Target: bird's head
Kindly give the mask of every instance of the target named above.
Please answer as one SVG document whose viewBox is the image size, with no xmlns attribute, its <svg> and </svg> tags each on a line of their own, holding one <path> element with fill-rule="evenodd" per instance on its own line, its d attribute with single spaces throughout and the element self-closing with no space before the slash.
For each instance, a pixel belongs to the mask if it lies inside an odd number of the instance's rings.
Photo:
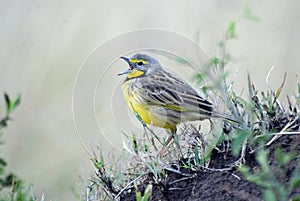
<svg viewBox="0 0 300 201">
<path fill-rule="evenodd" d="M 138 77 L 154 72 L 159 69 L 161 69 L 161 67 L 158 61 L 149 55 L 143 54 L 138 53 L 131 57 L 132 58 L 120 57 L 120 58 L 127 62 L 129 66 L 129 69 L 127 69 L 124 71 L 118 74 L 119 75 L 127 74 L 128 79 L 129 78 L 133 78 Z"/>
</svg>

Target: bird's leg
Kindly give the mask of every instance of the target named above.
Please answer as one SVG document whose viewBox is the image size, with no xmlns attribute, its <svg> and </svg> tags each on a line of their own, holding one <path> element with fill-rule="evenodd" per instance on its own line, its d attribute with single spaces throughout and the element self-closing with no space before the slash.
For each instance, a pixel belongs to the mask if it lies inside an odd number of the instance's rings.
<svg viewBox="0 0 300 201">
<path fill-rule="evenodd" d="M 173 135 L 171 132 L 166 139 L 165 144 L 165 146 L 168 146 L 171 141 L 173 137 Z"/>
<path fill-rule="evenodd" d="M 171 132 L 166 139 L 165 143 L 164 143 L 162 148 L 160 150 L 157 155 L 161 158 L 167 153 L 166 150 L 167 152 L 167 147 L 171 141 L 173 137 L 173 135 Z"/>
<path fill-rule="evenodd" d="M 166 139 L 166 140 L 163 146 L 158 153 L 159 158 L 160 157 L 162 157 L 166 154 L 167 148 L 172 139 L 174 139 L 174 141 L 179 152 L 180 152 L 179 140 L 178 137 L 177 133 L 177 129 L 175 128 L 176 129 L 171 129 L 171 132 Z"/>
</svg>

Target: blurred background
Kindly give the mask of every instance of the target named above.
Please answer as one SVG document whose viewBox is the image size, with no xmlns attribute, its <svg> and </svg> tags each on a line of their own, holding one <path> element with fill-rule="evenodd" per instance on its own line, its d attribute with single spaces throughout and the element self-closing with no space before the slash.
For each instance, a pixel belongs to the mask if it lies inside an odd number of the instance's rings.
<svg viewBox="0 0 300 201">
<path fill-rule="evenodd" d="M 15 113 L 3 138 L 5 145 L 0 147 L 0 151 L 9 164 L 9 169 L 21 176 L 29 183 L 34 185 L 34 192 L 38 198 L 45 192 L 46 200 L 75 200 L 72 189 L 80 193 L 80 176 L 88 178 L 93 172 L 90 157 L 83 148 L 77 136 L 72 113 L 72 96 L 77 75 L 84 60 L 97 46 L 120 34 L 139 29 L 150 28 L 166 29 L 182 35 L 194 41 L 211 56 L 216 55 L 218 42 L 222 39 L 230 21 L 237 20 L 237 38 L 228 42 L 228 50 L 234 57 L 234 62 L 229 65 L 237 74 L 234 88 L 238 90 L 246 86 L 247 71 L 259 90 L 266 90 L 265 79 L 271 67 L 276 66 L 269 78 L 270 87 L 276 88 L 280 85 L 284 72 L 288 72 L 284 95 L 296 91 L 299 80 L 300 61 L 299 57 L 300 45 L 299 1 L 289 1 L 253 0 L 248 3 L 253 14 L 259 17 L 259 21 L 244 20 L 243 1 L 235 0 L 222 1 L 218 0 L 168 1 L 113 1 L 94 0 L 86 1 L 57 0 L 47 1 L 30 0 L 24 1 L 1 0 L 0 18 L 0 93 L 7 92 L 13 97 L 22 94 L 22 104 Z M 102 145 L 105 155 L 122 144 L 114 130 L 104 135 L 98 134 L 94 127 L 89 127 L 89 118 L 80 123 L 86 127 L 80 134 L 87 146 L 92 149 L 97 145 Z M 106 96 L 110 98 L 119 92 L 120 83 L 123 78 L 116 77 L 117 73 L 128 67 L 121 62 L 113 64 L 114 70 L 104 75 L 115 77 L 99 84 L 95 94 L 95 101 Z M 95 104 L 96 117 L 100 119 L 112 114 L 112 103 Z M 112 86 L 115 91 L 107 90 L 99 96 L 99 90 L 106 86 Z M 0 97 L 0 114 L 4 113 L 4 100 Z M 104 123 L 107 128 L 119 126 Z M 116 59 L 121 55 L 110 55 Z M 188 73 L 175 71 L 180 74 Z M 99 68 L 102 68 L 100 60 Z M 123 100 L 118 100 L 123 104 Z M 129 118 L 134 118 L 129 114 Z"/>
</svg>

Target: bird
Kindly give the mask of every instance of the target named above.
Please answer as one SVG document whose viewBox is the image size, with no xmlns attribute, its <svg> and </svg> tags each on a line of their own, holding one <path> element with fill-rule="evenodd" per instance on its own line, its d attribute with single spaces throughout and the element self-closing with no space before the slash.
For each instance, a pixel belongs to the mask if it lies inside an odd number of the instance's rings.
<svg viewBox="0 0 300 201">
<path fill-rule="evenodd" d="M 213 118 L 222 118 L 236 122 L 236 120 L 227 115 L 216 112 L 214 105 L 208 100 L 204 98 L 190 85 L 184 80 L 165 70 L 158 60 L 146 54 L 138 53 L 129 58 L 125 57 L 119 57 L 128 63 L 129 68 L 118 74 L 118 76 L 127 75 L 127 76 L 122 85 L 122 89 L 123 95 L 131 111 L 145 124 L 163 128 L 170 131 L 170 133 L 165 142 L 168 145 L 176 133 L 178 124 L 189 121 L 203 120 Z"/>
</svg>

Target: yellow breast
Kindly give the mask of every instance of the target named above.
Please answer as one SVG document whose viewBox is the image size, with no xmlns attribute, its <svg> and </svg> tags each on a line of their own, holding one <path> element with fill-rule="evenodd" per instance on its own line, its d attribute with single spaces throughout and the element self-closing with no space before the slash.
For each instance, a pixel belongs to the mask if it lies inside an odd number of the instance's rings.
<svg viewBox="0 0 300 201">
<path fill-rule="evenodd" d="M 141 120 L 147 124 L 151 124 L 151 120 L 149 114 L 149 110 L 147 104 L 144 103 L 139 101 L 137 92 L 135 92 L 129 89 L 129 84 L 130 80 L 123 83 L 122 89 L 125 100 L 131 110 L 136 116 L 141 118 Z"/>
<path fill-rule="evenodd" d="M 163 107 L 158 105 L 150 105 L 146 102 L 143 101 L 140 96 L 138 91 L 136 91 L 132 90 L 131 85 L 134 80 L 129 79 L 123 83 L 122 89 L 125 100 L 127 103 L 130 109 L 135 115 L 138 119 L 143 121 L 144 123 L 163 128 L 170 130 L 172 130 L 176 129 L 176 123 L 169 121 L 165 111 L 163 110 L 167 109 Z"/>
</svg>

